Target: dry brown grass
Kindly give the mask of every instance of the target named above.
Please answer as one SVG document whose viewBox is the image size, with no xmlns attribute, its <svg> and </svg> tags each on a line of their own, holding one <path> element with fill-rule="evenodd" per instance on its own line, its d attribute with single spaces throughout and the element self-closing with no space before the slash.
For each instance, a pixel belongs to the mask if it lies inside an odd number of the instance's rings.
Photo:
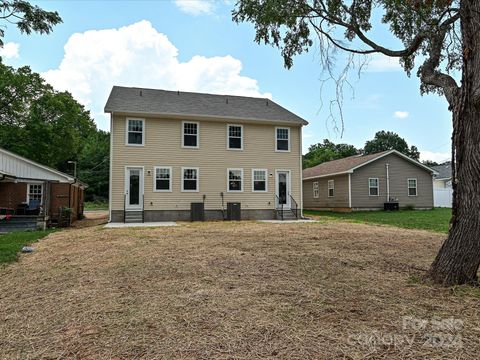
<svg viewBox="0 0 480 360">
<path fill-rule="evenodd" d="M 72 358 L 159 359 L 163 358 L 204 359 L 288 358 L 293 359 L 425 359 L 478 359 L 480 327 L 478 292 L 470 288 L 444 289 L 415 281 L 428 266 L 441 243 L 443 235 L 426 232 L 337 222 L 302 224 L 218 223 L 186 224 L 173 228 L 123 229 L 105 229 L 98 227 L 65 230 L 40 241 L 34 254 L 22 255 L 20 261 L 0 270 L 0 358 Z M 433 331 L 430 324 L 424 329 L 402 328 L 402 319 L 405 315 L 428 321 L 435 317 L 460 319 L 464 323 L 462 329 Z M 462 347 L 432 347 L 425 345 L 425 335 L 431 332 L 461 336 Z M 385 343 L 370 347 L 359 337 L 376 335 L 384 336 Z M 412 345 L 388 344 L 390 335 L 396 335 L 398 341 L 407 335 L 415 340 Z"/>
</svg>

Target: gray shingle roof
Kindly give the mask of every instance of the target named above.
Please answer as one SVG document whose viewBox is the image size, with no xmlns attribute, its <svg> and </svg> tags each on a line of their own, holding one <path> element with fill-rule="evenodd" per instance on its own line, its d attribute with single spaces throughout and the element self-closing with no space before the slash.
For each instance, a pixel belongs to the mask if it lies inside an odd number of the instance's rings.
<svg viewBox="0 0 480 360">
<path fill-rule="evenodd" d="M 356 155 L 340 159 L 322 163 L 316 166 L 309 168 L 303 170 L 303 179 L 328 176 L 335 174 L 345 174 L 351 172 L 355 169 L 375 160 L 379 159 L 387 155 L 394 154 L 403 158 L 431 173 L 436 173 L 434 170 L 417 161 L 412 159 L 401 153 L 395 150 L 389 150 L 381 152 L 367 155 Z"/>
<path fill-rule="evenodd" d="M 114 86 L 105 106 L 105 112 L 112 112 L 138 114 L 167 115 L 185 115 L 234 119 L 280 121 L 306 125 L 308 123 L 303 119 L 277 104 L 270 99 L 238 96 L 205 94 L 205 93 L 182 92 L 139 88 Z"/>
<path fill-rule="evenodd" d="M 436 177 L 438 179 L 448 179 L 452 177 L 452 170 L 450 162 L 445 164 L 436 166 L 432 166 L 432 170 L 433 169 L 438 172 L 438 176 L 437 174 Z"/>
</svg>

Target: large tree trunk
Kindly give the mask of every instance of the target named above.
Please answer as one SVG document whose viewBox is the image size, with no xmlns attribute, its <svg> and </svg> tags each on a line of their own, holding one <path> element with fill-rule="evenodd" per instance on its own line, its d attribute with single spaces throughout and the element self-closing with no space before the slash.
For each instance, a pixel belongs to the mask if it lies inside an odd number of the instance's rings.
<svg viewBox="0 0 480 360">
<path fill-rule="evenodd" d="M 453 112 L 452 163 L 454 171 L 453 178 L 453 201 L 452 218 L 448 238 L 444 243 L 430 269 L 430 276 L 435 282 L 449 286 L 469 283 L 478 284 L 477 274 L 480 264 L 480 111 L 480 0 L 461 0 L 461 20 L 462 38 L 464 46 L 464 63 L 461 88 L 451 107 Z"/>
</svg>

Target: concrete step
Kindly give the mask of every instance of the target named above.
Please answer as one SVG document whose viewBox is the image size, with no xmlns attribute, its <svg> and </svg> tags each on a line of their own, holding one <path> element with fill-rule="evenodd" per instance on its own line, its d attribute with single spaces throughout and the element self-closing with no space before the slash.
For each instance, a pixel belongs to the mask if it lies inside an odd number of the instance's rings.
<svg viewBox="0 0 480 360">
<path fill-rule="evenodd" d="M 142 211 L 127 211 L 125 214 L 125 222 L 128 223 L 141 223 L 143 219 L 143 215 Z"/>
</svg>

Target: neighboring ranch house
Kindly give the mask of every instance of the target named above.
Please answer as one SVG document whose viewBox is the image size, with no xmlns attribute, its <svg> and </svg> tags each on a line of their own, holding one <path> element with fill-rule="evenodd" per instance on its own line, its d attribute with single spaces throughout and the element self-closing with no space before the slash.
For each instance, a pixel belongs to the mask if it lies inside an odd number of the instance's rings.
<svg viewBox="0 0 480 360">
<path fill-rule="evenodd" d="M 434 206 L 433 197 L 433 177 L 436 172 L 428 167 L 395 150 L 391 150 L 369 155 L 358 155 L 323 163 L 303 171 L 303 196 L 304 208 L 309 209 L 344 210 L 364 210 L 383 209 L 385 203 L 398 203 L 400 208 L 410 206 L 421 209 L 429 209 Z"/>
<path fill-rule="evenodd" d="M 13 228 L 30 227 L 29 223 L 35 223 L 36 219 L 44 227 L 52 222 L 58 222 L 61 215 L 68 207 L 68 216 L 72 222 L 83 215 L 84 190 L 86 185 L 78 181 L 74 177 L 20 156 L 4 149 L 0 148 L 0 231 L 8 231 L 8 228 Z"/>
<path fill-rule="evenodd" d="M 302 128 L 307 122 L 269 99 L 235 96 L 121 87 L 114 86 L 104 109 L 111 117 L 110 222 L 165 221 L 207 219 L 273 219 L 279 216 L 290 217 L 301 217 L 302 199 Z"/>
</svg>

